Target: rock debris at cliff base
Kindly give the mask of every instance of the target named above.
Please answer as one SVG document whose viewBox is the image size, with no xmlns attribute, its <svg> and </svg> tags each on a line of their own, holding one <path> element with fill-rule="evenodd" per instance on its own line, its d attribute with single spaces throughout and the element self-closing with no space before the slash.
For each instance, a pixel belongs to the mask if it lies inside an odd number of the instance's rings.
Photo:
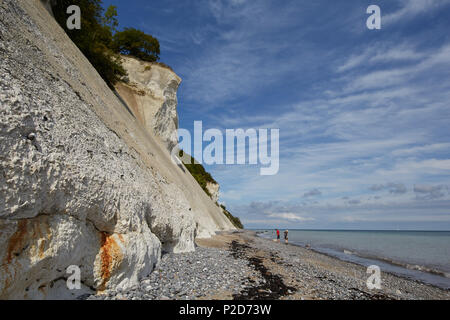
<svg viewBox="0 0 450 320">
<path fill-rule="evenodd" d="M 238 293 L 251 284 L 246 280 L 248 276 L 256 276 L 257 272 L 249 267 L 245 259 L 236 259 L 227 251 L 221 249 L 197 247 L 195 252 L 176 254 L 165 254 L 162 258 L 160 263 L 155 270 L 150 276 L 143 279 L 140 284 L 131 290 L 110 291 L 102 295 L 92 296 L 87 299 L 103 299 L 152 300 L 156 299 L 160 300 L 177 299 L 200 299 L 212 296 L 219 292 L 223 293 L 234 294 Z"/>
<path fill-rule="evenodd" d="M 274 299 L 307 300 L 327 299 L 336 300 L 386 300 L 419 299 L 450 299 L 450 292 L 414 281 L 383 273 L 383 288 L 379 290 L 369 290 L 365 283 L 367 276 L 364 267 L 332 258 L 316 252 L 292 245 L 287 245 L 256 237 L 253 232 L 244 231 L 215 237 L 206 244 L 211 247 L 197 247 L 195 252 L 179 254 L 166 254 L 150 277 L 144 279 L 132 290 L 109 291 L 102 295 L 80 296 L 79 299 L 100 300 L 170 300 L 174 299 L 181 300 L 218 299 L 233 300 Z M 213 240 L 220 237 L 218 241 Z"/>
</svg>

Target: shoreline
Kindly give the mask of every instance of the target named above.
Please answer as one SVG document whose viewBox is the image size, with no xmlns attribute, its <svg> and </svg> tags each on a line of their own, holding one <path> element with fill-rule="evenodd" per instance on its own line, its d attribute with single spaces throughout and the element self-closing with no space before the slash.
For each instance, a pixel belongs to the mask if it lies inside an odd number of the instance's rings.
<svg viewBox="0 0 450 320">
<path fill-rule="evenodd" d="M 266 249 L 278 251 L 282 255 L 286 256 L 286 251 L 288 251 L 291 258 L 293 254 L 298 255 L 297 260 L 306 255 L 310 257 L 313 269 L 323 269 L 332 270 L 329 280 L 334 283 L 335 277 L 339 278 L 352 273 L 353 280 L 359 287 L 357 288 L 366 294 L 368 299 L 450 299 L 450 290 L 419 280 L 410 278 L 387 271 L 382 271 L 382 288 L 379 290 L 369 290 L 365 283 L 370 275 L 366 273 L 366 267 L 357 262 L 344 260 L 330 254 L 306 247 L 293 243 L 286 244 L 282 242 L 277 242 L 270 238 L 259 237 L 255 231 L 244 230 L 243 233 L 243 238 L 258 239 L 262 240 L 259 245 L 263 245 Z M 319 293 L 317 297 L 312 298 L 321 298 Z"/>
<path fill-rule="evenodd" d="M 137 300 L 307 300 L 450 300 L 450 291 L 385 272 L 381 272 L 381 289 L 368 290 L 366 282 L 370 275 L 366 273 L 366 267 L 292 244 L 288 245 L 257 236 L 255 231 L 240 230 L 229 232 L 222 232 L 209 239 L 197 239 L 195 252 L 176 254 L 165 254 L 156 268 L 149 276 L 141 280 L 140 285 L 126 292 L 110 291 L 100 295 L 81 298 L 92 300 L 102 299 Z"/>
<path fill-rule="evenodd" d="M 286 245 L 291 245 L 315 252 L 338 260 L 343 261 L 357 265 L 367 267 L 362 262 L 369 262 L 385 264 L 391 267 L 391 269 L 396 268 L 402 269 L 405 271 L 413 272 L 433 277 L 437 277 L 446 279 L 450 279 L 450 273 L 440 270 L 436 270 L 426 266 L 410 264 L 405 262 L 401 262 L 378 256 L 361 254 L 359 252 L 351 251 L 344 249 L 342 253 L 335 249 L 330 249 L 328 253 L 326 248 L 322 250 L 313 247 L 309 248 L 301 244 L 290 242 Z M 406 275 L 404 271 L 402 275 L 402 273 L 389 270 L 383 272 L 409 280 L 415 281 L 441 289 L 446 290 L 450 290 L 450 287 L 445 287 L 416 278 Z M 271 241 L 273 238 L 260 237 L 256 231 L 256 236 L 263 239 Z M 358 259 L 348 259 L 348 257 L 355 257 Z M 280 242 L 284 245 L 283 241 Z M 337 252 L 335 254 L 331 252 Z"/>
</svg>

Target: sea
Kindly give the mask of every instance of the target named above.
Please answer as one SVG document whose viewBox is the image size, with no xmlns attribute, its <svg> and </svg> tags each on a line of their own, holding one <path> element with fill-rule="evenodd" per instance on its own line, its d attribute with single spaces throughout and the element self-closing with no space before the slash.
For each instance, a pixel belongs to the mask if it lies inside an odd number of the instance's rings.
<svg viewBox="0 0 450 320">
<path fill-rule="evenodd" d="M 289 243 L 304 247 L 309 246 L 312 250 L 332 256 L 342 260 L 359 264 L 365 266 L 376 265 L 380 267 L 381 271 L 390 273 L 436 286 L 450 291 L 450 231 L 376 231 L 354 230 L 289 230 Z M 260 237 L 275 239 L 276 235 L 275 230 L 255 230 Z M 282 242 L 284 230 L 280 230 L 281 240 Z"/>
</svg>

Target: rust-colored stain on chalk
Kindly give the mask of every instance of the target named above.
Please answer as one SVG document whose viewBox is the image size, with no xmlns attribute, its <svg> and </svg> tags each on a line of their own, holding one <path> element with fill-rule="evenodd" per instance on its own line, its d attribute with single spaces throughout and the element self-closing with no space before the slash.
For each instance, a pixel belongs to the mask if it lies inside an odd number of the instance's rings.
<svg viewBox="0 0 450 320">
<path fill-rule="evenodd" d="M 45 252 L 47 245 L 51 240 L 52 234 L 48 221 L 48 217 L 44 216 L 31 219 L 22 219 L 17 222 L 16 231 L 9 237 L 7 246 L 5 258 L 3 259 L 1 272 L 5 274 L 3 288 L 0 295 L 4 294 L 15 280 L 16 276 L 22 272 L 22 265 L 17 260 L 21 255 L 26 254 L 25 259 L 43 259 L 45 256 Z"/>
<path fill-rule="evenodd" d="M 40 259 L 44 258 L 45 251 L 46 249 L 46 245 L 50 242 L 52 234 L 49 223 L 48 222 L 48 218 L 44 217 L 38 224 L 37 220 L 34 226 L 33 235 L 38 242 L 38 255 Z"/>
<path fill-rule="evenodd" d="M 11 263 L 14 254 L 19 254 L 22 249 L 23 249 L 24 245 L 24 239 L 27 233 L 27 226 L 28 220 L 24 219 L 18 222 L 17 230 L 16 231 L 11 237 L 9 240 L 7 250 L 6 261 L 8 264 Z"/>
<path fill-rule="evenodd" d="M 102 231 L 101 236 L 100 261 L 101 265 L 100 268 L 100 273 L 102 281 L 98 289 L 100 291 L 104 291 L 109 280 L 111 276 L 112 271 L 118 266 L 121 261 L 123 257 L 122 252 L 120 248 L 112 236 Z"/>
</svg>

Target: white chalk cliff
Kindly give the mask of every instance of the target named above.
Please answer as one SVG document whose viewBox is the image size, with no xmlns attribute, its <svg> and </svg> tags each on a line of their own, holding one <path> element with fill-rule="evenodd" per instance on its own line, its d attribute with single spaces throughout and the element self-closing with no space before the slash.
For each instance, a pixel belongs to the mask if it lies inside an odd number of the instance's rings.
<svg viewBox="0 0 450 320">
<path fill-rule="evenodd" d="M 174 72 L 167 67 L 162 66 L 156 63 L 145 62 L 128 56 L 122 56 L 122 64 L 127 72 L 127 83 L 122 82 L 116 83 L 116 90 L 127 105 L 133 114 L 143 127 L 160 138 L 170 151 L 177 144 L 178 115 L 176 110 L 177 104 L 177 90 L 181 80 Z"/>
<path fill-rule="evenodd" d="M 212 201 L 215 203 L 219 201 L 220 191 L 219 193 L 220 186 L 218 183 L 208 182 L 207 183 L 206 187 L 211 196 Z"/>
<path fill-rule="evenodd" d="M 194 237 L 209 237 L 217 231 L 234 229 L 231 223 L 205 193 L 185 168 L 172 163 L 167 147 L 175 142 L 170 134 L 177 127 L 176 90 L 181 79 L 169 69 L 155 65 L 146 69 L 139 61 L 131 59 L 124 64 L 130 69 L 130 82 L 117 88 L 123 101 L 111 91 L 92 66 L 54 20 L 39 0 L 0 0 L 0 299 L 28 299 L 73 298 L 87 292 L 100 292 L 113 288 L 128 288 L 137 284 L 139 279 L 149 274 L 160 259 L 162 250 L 181 252 L 194 250 Z M 71 290 L 66 287 L 67 268 L 72 265 L 80 266 L 82 290 Z M 133 84 L 144 87 L 133 92 Z"/>
</svg>

